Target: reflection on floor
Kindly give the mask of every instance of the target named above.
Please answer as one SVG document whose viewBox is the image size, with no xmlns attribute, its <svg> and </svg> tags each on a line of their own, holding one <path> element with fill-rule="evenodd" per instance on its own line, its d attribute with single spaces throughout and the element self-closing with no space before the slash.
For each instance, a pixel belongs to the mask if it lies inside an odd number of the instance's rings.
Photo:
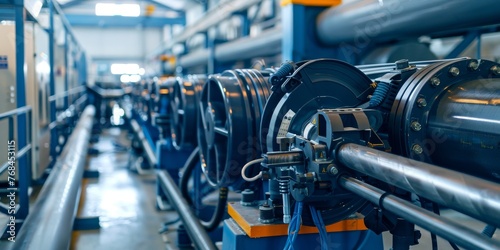
<svg viewBox="0 0 500 250">
<path fill-rule="evenodd" d="M 84 180 L 79 211 L 78 215 L 83 217 L 94 216 L 100 216 L 101 229 L 93 231 L 74 231 L 71 249 L 83 250 L 136 249 L 166 249 L 165 238 L 157 232 L 164 222 L 178 218 L 176 212 L 163 212 L 157 211 L 155 205 L 156 189 L 156 178 L 154 174 L 146 175 L 139 175 L 128 169 L 135 159 L 128 151 L 119 150 L 123 147 L 129 148 L 130 142 L 126 136 L 126 132 L 114 128 L 109 130 L 104 130 L 97 143 L 93 147 L 99 150 L 100 154 L 88 157 L 88 169 L 99 171 L 100 175 L 96 180 L 88 179 Z"/>
</svg>

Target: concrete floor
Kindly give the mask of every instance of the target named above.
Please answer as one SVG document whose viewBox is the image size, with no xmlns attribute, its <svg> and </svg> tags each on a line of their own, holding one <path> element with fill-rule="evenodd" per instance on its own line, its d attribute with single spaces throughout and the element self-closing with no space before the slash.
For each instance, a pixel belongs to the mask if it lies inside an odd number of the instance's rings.
<svg viewBox="0 0 500 250">
<path fill-rule="evenodd" d="M 128 152 L 115 152 L 117 144 L 129 147 L 130 143 L 124 132 L 115 128 L 108 130 L 104 130 L 98 143 L 93 146 L 101 152 L 98 156 L 90 156 L 88 162 L 88 170 L 98 170 L 100 175 L 98 179 L 85 179 L 82 188 L 82 195 L 78 215 L 84 217 L 99 216 L 101 229 L 90 231 L 74 231 L 71 249 L 81 250 L 140 249 L 172 249 L 165 246 L 170 240 L 169 233 L 160 236 L 159 230 L 164 222 L 176 219 L 178 215 L 174 212 L 161 212 L 156 209 L 155 201 L 156 197 L 156 177 L 154 173 L 140 175 L 129 169 L 131 163 L 137 159 Z"/>
<path fill-rule="evenodd" d="M 83 217 L 99 216 L 101 229 L 97 230 L 83 231 L 74 231 L 72 240 L 71 249 L 80 250 L 111 250 L 116 249 L 120 250 L 137 249 L 177 249 L 176 242 L 178 222 L 169 226 L 167 232 L 160 234 L 159 230 L 164 222 L 176 220 L 178 216 L 176 212 L 157 211 L 156 206 L 156 177 L 154 172 L 139 174 L 130 170 L 130 166 L 138 159 L 127 151 L 120 150 L 120 145 L 129 148 L 130 142 L 125 132 L 117 128 L 104 130 L 98 143 L 92 146 L 102 152 L 98 155 L 88 157 L 88 170 L 96 170 L 100 173 L 100 177 L 96 179 L 84 179 L 82 187 L 82 192 L 78 216 Z M 453 211 L 443 211 L 443 215 L 471 227 L 480 232 L 485 224 Z M 420 244 L 411 248 L 415 250 L 423 250 L 432 249 L 429 232 L 421 230 L 422 234 Z M 383 233 L 385 249 L 390 249 L 392 239 L 390 233 Z M 444 250 L 452 249 L 447 242 L 438 238 L 439 249 Z M 4 249 L 8 242 L 0 241 L 0 249 Z M 500 240 L 500 232 L 497 232 L 494 237 Z M 0 217 L 0 223 L 5 218 Z"/>
</svg>

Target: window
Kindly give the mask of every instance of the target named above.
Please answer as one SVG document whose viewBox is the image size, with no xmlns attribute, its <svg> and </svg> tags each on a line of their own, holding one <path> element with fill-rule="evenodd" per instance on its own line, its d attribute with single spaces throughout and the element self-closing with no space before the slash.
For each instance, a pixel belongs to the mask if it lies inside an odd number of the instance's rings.
<svg viewBox="0 0 500 250">
<path fill-rule="evenodd" d="M 95 7 L 95 14 L 98 16 L 118 16 L 137 17 L 140 15 L 141 11 L 140 6 L 137 4 L 126 4 L 104 3 L 97 3 Z"/>
</svg>

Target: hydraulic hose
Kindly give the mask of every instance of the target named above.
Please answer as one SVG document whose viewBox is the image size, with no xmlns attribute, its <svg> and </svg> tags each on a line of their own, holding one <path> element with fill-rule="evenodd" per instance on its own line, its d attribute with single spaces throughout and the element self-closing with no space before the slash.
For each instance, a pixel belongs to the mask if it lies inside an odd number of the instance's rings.
<svg viewBox="0 0 500 250">
<path fill-rule="evenodd" d="M 189 205 L 194 206 L 188 190 L 188 184 L 189 180 L 192 175 L 194 169 L 197 165 L 200 159 L 199 152 L 199 147 L 196 147 L 191 154 L 187 160 L 184 167 L 184 171 L 180 181 L 180 187 L 182 195 Z M 200 222 L 204 228 L 208 231 L 212 231 L 216 229 L 219 225 L 225 213 L 228 193 L 227 187 L 220 187 L 219 190 L 219 196 L 217 204 L 214 213 L 209 221 L 204 221 L 200 219 Z"/>
</svg>

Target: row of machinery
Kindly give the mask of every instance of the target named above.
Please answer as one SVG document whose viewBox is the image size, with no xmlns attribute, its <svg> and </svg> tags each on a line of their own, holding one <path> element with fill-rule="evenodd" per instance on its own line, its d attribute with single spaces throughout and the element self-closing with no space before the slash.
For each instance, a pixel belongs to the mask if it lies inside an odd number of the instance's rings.
<svg viewBox="0 0 500 250">
<path fill-rule="evenodd" d="M 166 201 L 180 213 L 184 228 L 197 248 L 214 249 L 211 240 L 222 241 L 222 249 L 273 249 L 277 247 L 303 249 L 313 244 L 320 249 L 383 249 L 381 232 L 388 231 L 393 235 L 392 249 L 406 249 L 417 244 L 421 234 L 414 226 L 418 225 L 432 233 L 450 241 L 452 247 L 460 246 L 469 249 L 500 249 L 500 241 L 491 238 L 500 221 L 500 193 L 498 161 L 500 146 L 499 121 L 500 65 L 491 61 L 466 58 L 447 60 L 411 62 L 400 60 L 395 63 L 361 66 L 354 66 L 334 59 L 320 59 L 285 63 L 276 68 L 226 70 L 222 73 L 206 76 L 192 75 L 155 81 L 135 86 L 137 90 L 124 105 L 134 106 L 131 122 L 150 122 L 135 129 L 138 143 L 143 145 L 152 165 L 161 169 L 158 176 L 159 201 Z M 486 223 L 485 231 L 481 234 L 439 215 L 439 208 L 450 208 Z M 210 195 L 218 197 L 216 204 L 204 203 Z M 159 130 L 155 138 L 151 128 Z"/>
</svg>

